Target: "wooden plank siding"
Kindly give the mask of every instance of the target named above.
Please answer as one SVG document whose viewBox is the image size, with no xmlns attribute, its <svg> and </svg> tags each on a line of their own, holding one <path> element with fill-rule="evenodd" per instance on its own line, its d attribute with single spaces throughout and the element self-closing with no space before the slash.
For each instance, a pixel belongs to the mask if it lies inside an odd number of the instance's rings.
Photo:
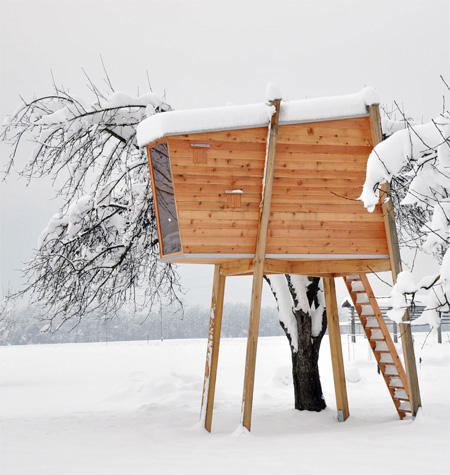
<svg viewBox="0 0 450 475">
<path fill-rule="evenodd" d="M 361 192 L 365 177 L 367 159 L 373 144 L 369 117 L 356 118 L 299 124 L 279 125 L 267 248 L 267 254 L 303 254 L 389 255 L 381 206 L 369 214 L 357 199 Z M 224 262 L 220 255 L 255 253 L 266 147 L 267 127 L 189 134 L 166 137 L 168 143 L 181 240 L 183 250 L 179 262 Z M 229 190 L 242 190 L 239 207 L 230 206 Z M 194 162 L 194 150 L 203 144 L 206 158 L 205 162 Z M 207 254 L 218 254 L 217 257 L 189 259 L 188 254 Z"/>
</svg>

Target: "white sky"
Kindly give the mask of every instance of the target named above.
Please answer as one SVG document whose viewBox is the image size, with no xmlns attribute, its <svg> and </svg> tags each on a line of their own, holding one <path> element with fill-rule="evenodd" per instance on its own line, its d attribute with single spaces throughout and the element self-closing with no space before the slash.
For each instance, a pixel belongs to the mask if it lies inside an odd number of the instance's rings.
<svg viewBox="0 0 450 475">
<path fill-rule="evenodd" d="M 450 1 L 297 1 L 293 2 L 271 1 L 121 1 L 0 1 L 0 114 L 2 118 L 17 107 L 19 94 L 26 98 L 51 92 L 51 70 L 57 83 L 81 95 L 89 96 L 82 68 L 99 84 L 102 80 L 101 53 L 115 89 L 131 92 L 148 90 L 146 75 L 148 69 L 153 90 L 159 94 L 166 90 L 168 102 L 176 109 L 224 105 L 229 102 L 238 104 L 264 101 L 265 84 L 276 81 L 287 100 L 353 93 L 368 84 L 376 88 L 383 104 L 390 106 L 396 101 L 418 120 L 428 120 L 441 112 L 444 89 L 439 75 L 450 81 Z M 0 186 L 0 213 L 1 274 L 3 290 L 9 285 L 18 286 L 18 274 L 12 271 L 29 258 L 38 236 L 57 207 L 57 203 L 51 200 L 51 182 L 33 183 L 28 187 L 14 176 Z M 211 267 L 179 266 L 186 288 L 191 289 L 185 298 L 194 303 L 209 304 L 212 275 Z M 227 284 L 226 301 L 249 301 L 250 278 L 233 278 Z M 0 149 L 3 165 L 9 150 L 3 144 Z"/>
</svg>

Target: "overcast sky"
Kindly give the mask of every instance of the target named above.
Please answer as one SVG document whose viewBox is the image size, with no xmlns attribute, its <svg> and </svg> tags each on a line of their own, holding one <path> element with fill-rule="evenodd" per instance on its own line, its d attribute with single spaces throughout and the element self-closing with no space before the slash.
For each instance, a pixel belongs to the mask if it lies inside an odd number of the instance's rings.
<svg viewBox="0 0 450 475">
<path fill-rule="evenodd" d="M 78 94 L 89 97 L 82 68 L 99 84 L 102 80 L 101 54 L 106 65 L 114 87 L 131 93 L 148 91 L 147 70 L 154 91 L 161 94 L 166 91 L 168 102 L 176 109 L 262 102 L 265 98 L 265 84 L 276 82 L 287 100 L 353 93 L 368 85 L 376 88 L 383 104 L 390 106 L 396 101 L 417 120 L 428 120 L 441 112 L 444 89 L 439 75 L 450 81 L 450 1 L 336 1 L 327 2 L 237 1 L 94 1 L 0 1 L 0 43 L 1 47 L 0 110 L 2 118 L 17 107 L 20 95 L 26 98 L 51 92 L 51 70 L 57 83 Z M 38 236 L 58 206 L 52 198 L 51 182 L 33 183 L 28 187 L 14 175 L 0 185 L 1 213 L 1 275 L 3 288 L 19 285 L 18 273 L 13 271 L 29 258 Z M 186 298 L 194 303 L 209 304 L 212 274 L 211 267 L 188 265 L 180 268 L 188 293 Z M 250 283 L 248 278 L 232 278 L 227 284 L 226 301 L 249 301 Z M 9 150 L 3 144 L 0 149 L 3 165 Z M 268 295 L 264 302 L 272 303 Z"/>
</svg>

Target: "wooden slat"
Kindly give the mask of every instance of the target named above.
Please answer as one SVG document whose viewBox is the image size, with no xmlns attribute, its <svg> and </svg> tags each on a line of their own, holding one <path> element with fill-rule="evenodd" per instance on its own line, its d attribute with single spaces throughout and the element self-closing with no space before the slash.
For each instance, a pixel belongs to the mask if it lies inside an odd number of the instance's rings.
<svg viewBox="0 0 450 475">
<path fill-rule="evenodd" d="M 180 213 L 185 210 L 202 210 L 207 211 L 224 210 L 229 209 L 228 201 L 226 197 L 222 202 L 204 201 L 178 201 L 177 206 L 177 211 Z M 240 209 L 244 211 L 259 211 L 259 202 L 246 202 L 242 200 Z"/>
<path fill-rule="evenodd" d="M 301 239 L 335 239 L 339 241 L 352 239 L 365 241 L 364 235 L 370 236 L 370 239 L 385 242 L 385 236 L 383 233 L 383 229 L 372 231 L 368 234 L 364 231 L 362 231 L 356 227 L 349 227 L 341 229 L 335 229 L 331 228 L 327 229 L 285 229 L 274 226 L 274 227 L 269 228 L 269 234 L 270 238 Z"/>
<path fill-rule="evenodd" d="M 167 139 L 173 150 L 173 155 L 183 154 L 192 149 L 191 144 L 197 144 L 201 143 L 209 146 L 209 151 L 226 153 L 247 153 L 245 152 L 262 154 L 264 160 L 266 147 L 265 142 L 228 141 L 218 140 L 213 133 L 207 140 L 198 140 L 198 138 L 193 137 L 192 139 L 188 139 L 177 136 L 170 137 Z"/>
<path fill-rule="evenodd" d="M 220 265 L 216 264 L 214 274 L 212 297 L 210 324 L 209 328 L 204 380 L 201 414 L 205 429 L 209 432 L 211 431 L 217 371 L 219 352 L 220 338 L 222 319 L 225 284 L 225 277 L 221 272 Z"/>
<path fill-rule="evenodd" d="M 227 229 L 257 229 L 257 219 L 253 220 L 219 220 L 209 219 L 179 219 L 179 223 L 183 228 L 187 230 L 192 229 L 210 229 L 219 228 L 224 230 Z"/>
<path fill-rule="evenodd" d="M 267 139 L 267 153 L 264 177 L 264 189 L 261 212 L 259 221 L 254 267 L 249 324 L 243 394 L 242 403 L 242 424 L 249 432 L 251 428 L 251 421 L 257 345 L 263 281 L 264 266 L 270 216 L 270 210 L 277 140 L 278 128 L 278 122 L 281 99 L 276 99 L 270 103 L 275 107 L 275 111 L 272 116 Z"/>
<path fill-rule="evenodd" d="M 313 244 L 315 245 L 305 246 L 300 245 L 289 247 L 278 245 L 272 245 L 270 240 L 267 249 L 267 254 L 278 254 L 281 256 L 284 254 L 336 254 L 343 255 L 347 254 L 354 255 L 378 255 L 383 256 L 388 255 L 386 247 L 378 246 L 364 246 L 356 244 L 351 246 L 325 245 L 327 244 L 319 240 Z M 186 241 L 186 245 L 191 244 Z"/>
<path fill-rule="evenodd" d="M 202 211 L 180 210 L 179 215 L 179 220 L 187 219 L 189 220 L 194 219 L 198 219 L 227 220 L 234 220 L 238 221 L 243 220 L 257 221 L 259 217 L 259 211 L 254 211 L 225 209 L 224 210 L 212 211 Z"/>
<path fill-rule="evenodd" d="M 218 202 L 227 203 L 229 195 L 240 196 L 241 200 L 247 202 L 259 203 L 261 199 L 261 194 L 255 193 L 232 194 L 228 194 L 223 191 L 216 193 L 208 193 L 201 191 L 192 190 L 191 193 L 187 192 L 177 193 L 178 202 Z"/>
<path fill-rule="evenodd" d="M 353 156 L 318 155 L 304 154 L 279 154 L 277 157 L 276 170 L 283 168 L 292 169 L 297 169 L 300 174 L 302 170 L 317 170 L 315 171 L 328 170 L 365 171 L 368 153 L 360 157 Z M 264 157 L 258 156 L 250 156 L 246 154 L 219 156 L 216 152 L 208 150 L 207 162 L 196 163 L 193 167 L 193 161 L 192 150 L 186 153 L 177 157 L 171 156 L 174 172 L 178 169 L 177 167 L 185 166 L 190 167 L 192 171 L 206 167 L 214 167 L 234 169 L 247 168 L 256 168 L 264 166 Z M 207 150 L 198 148 L 194 150 Z"/>
<path fill-rule="evenodd" d="M 287 230 L 294 230 L 298 229 L 303 230 L 327 230 L 331 231 L 350 230 L 356 230 L 362 233 L 373 232 L 382 232 L 384 226 L 382 222 L 367 222 L 363 223 L 359 220 L 345 222 L 343 221 L 319 221 L 297 222 L 280 220 L 282 221 L 272 220 L 269 228 L 269 232 L 279 229 L 280 231 Z"/>
<path fill-rule="evenodd" d="M 338 137 L 361 138 L 365 138 L 370 137 L 370 126 L 368 125 L 367 118 L 364 127 L 352 127 L 345 121 L 341 121 L 340 127 L 334 126 L 328 122 L 328 126 L 323 122 L 297 124 L 285 125 L 281 125 L 279 129 L 279 140 L 283 136 L 295 135 L 298 137 Z M 280 140 L 277 145 L 277 153 L 278 151 L 278 146 L 282 144 Z"/>
<path fill-rule="evenodd" d="M 360 190 L 337 189 L 333 192 L 329 191 L 313 190 L 302 190 L 302 188 L 291 189 L 278 187 L 277 192 L 272 194 L 272 203 L 336 203 L 340 205 L 350 205 L 359 206 L 363 209 L 361 202 L 356 200 L 360 193 Z M 177 199 L 180 201 L 218 201 L 218 199 L 226 200 L 226 195 L 225 191 L 232 188 L 226 185 L 201 185 L 193 183 L 190 186 L 185 184 L 177 185 Z M 242 199 L 245 201 L 258 202 L 261 200 L 261 188 L 256 185 L 252 185 L 235 189 L 242 189 L 243 193 Z"/>
<path fill-rule="evenodd" d="M 337 145 L 342 146 L 371 146 L 367 136 L 356 137 L 350 136 L 343 136 L 339 134 L 319 135 L 314 134 L 306 135 L 297 134 L 298 129 L 301 129 L 297 126 L 292 126 L 290 130 L 286 128 L 290 126 L 285 126 L 280 129 L 279 138 L 279 144 L 294 144 L 317 145 L 325 145 L 332 146 Z"/>
<path fill-rule="evenodd" d="M 183 235 L 187 238 L 195 237 L 204 239 L 205 241 L 211 238 L 219 238 L 221 237 L 227 239 L 236 238 L 251 239 L 255 239 L 257 234 L 257 227 L 256 225 L 251 228 L 239 229 L 233 228 L 219 229 L 212 227 L 201 227 L 199 228 L 187 227 L 183 229 Z"/>
<path fill-rule="evenodd" d="M 263 172 L 263 163 L 258 166 L 254 166 L 254 162 L 249 162 L 247 167 L 247 165 L 236 168 L 232 166 L 210 166 L 209 161 L 206 166 L 202 164 L 188 165 L 180 165 L 173 162 L 172 169 L 172 175 L 181 175 L 193 177 L 200 176 L 229 177 L 231 174 L 234 177 L 251 177 L 262 178 Z M 312 167 L 309 169 L 284 168 L 277 165 L 275 169 L 275 174 L 278 179 L 289 178 L 302 179 L 315 178 L 319 177 L 317 171 Z M 342 170 L 332 169 L 322 169 L 320 175 L 321 179 L 331 179 L 340 181 L 342 177 Z M 365 170 L 362 169 L 356 170 L 347 169 L 352 172 L 352 181 L 358 181 L 362 186 L 365 178 Z M 197 181 L 194 177 L 192 180 Z"/>
<path fill-rule="evenodd" d="M 290 247 L 294 246 L 300 242 L 305 245 L 309 243 L 314 243 L 317 239 L 322 241 L 331 240 L 344 246 L 352 239 L 356 242 L 363 243 L 368 241 L 362 237 L 358 238 L 358 232 L 354 229 L 333 230 L 299 229 L 281 229 L 275 228 L 269 231 L 269 240 L 278 238 L 286 240 L 286 245 Z M 207 238 L 212 237 L 241 238 L 254 238 L 257 233 L 257 225 L 242 227 L 230 227 L 218 228 L 214 226 L 195 226 L 187 224 L 183 226 L 183 237 L 200 237 Z M 382 232 L 370 233 L 370 240 L 371 244 L 376 244 L 384 243 L 383 247 L 387 249 L 385 242 L 385 237 Z"/>
<path fill-rule="evenodd" d="M 210 141 L 237 142 L 235 143 L 246 142 L 253 142 L 265 144 L 267 139 L 267 127 L 259 127 L 257 128 L 219 131 L 211 132 L 177 135 L 176 137 L 180 139 L 189 140 L 193 143 L 207 143 Z"/>
<path fill-rule="evenodd" d="M 255 245 L 248 244 L 244 245 L 235 244 L 229 243 L 221 247 L 219 250 L 217 246 L 207 244 L 203 245 L 190 245 L 189 240 L 187 240 L 185 244 L 183 249 L 184 253 L 189 254 L 198 254 L 202 253 L 209 254 L 216 254 L 219 258 L 221 253 L 227 255 L 230 254 L 255 254 Z"/>
<path fill-rule="evenodd" d="M 304 214 L 309 214 L 313 213 L 317 215 L 324 214 L 328 214 L 332 213 L 338 215 L 343 214 L 353 216 L 360 216 L 365 220 L 367 212 L 360 203 L 348 202 L 344 204 L 325 204 L 307 203 L 285 202 L 274 202 L 271 207 L 274 217 L 276 212 L 290 212 L 299 213 L 299 220 L 301 221 Z M 228 205 L 226 194 L 223 194 L 222 201 L 218 198 L 214 201 L 205 200 L 191 201 L 178 200 L 177 205 L 177 211 L 188 210 L 215 210 L 226 209 Z M 258 210 L 260 203 L 254 200 L 248 202 L 244 196 L 242 199 L 242 210 Z M 382 214 L 374 214 L 378 219 Z M 342 218 L 336 217 L 336 221 Z"/>
<path fill-rule="evenodd" d="M 303 238 L 272 238 L 269 236 L 267 246 L 273 250 L 279 252 L 289 253 L 292 248 L 323 248 L 323 253 L 329 253 L 329 249 L 344 250 L 344 253 L 350 253 L 354 249 L 361 249 L 362 254 L 371 249 L 382 249 L 386 255 L 388 250 L 384 239 L 350 239 L 346 238 L 338 239 L 326 239 L 317 237 Z M 229 236 L 224 236 L 234 230 L 224 230 L 224 233 L 219 232 L 213 233 L 211 229 L 207 234 L 208 239 L 205 239 L 204 235 L 199 235 L 195 233 L 189 233 L 185 235 L 185 244 L 196 245 L 201 245 L 203 244 L 211 246 L 229 243 Z M 276 242 L 280 242 L 280 248 L 277 247 Z M 243 239 L 249 236 L 244 234 Z M 347 245 L 348 251 L 345 251 Z M 236 238 L 239 237 L 235 234 Z"/>
<path fill-rule="evenodd" d="M 279 177 L 275 176 L 274 181 L 274 187 L 275 191 L 279 187 L 287 187 L 293 189 L 300 187 L 312 190 L 324 188 L 328 189 L 343 188 L 362 187 L 364 181 L 361 182 L 359 177 L 355 178 L 354 176 L 341 176 L 336 179 L 319 176 L 311 177 L 306 176 L 296 177 Z"/>
<path fill-rule="evenodd" d="M 293 211 L 287 212 L 279 211 L 275 211 L 272 213 L 272 219 L 276 221 L 311 221 L 315 222 L 328 221 L 354 222 L 361 221 L 361 223 L 368 222 L 379 222 L 381 218 L 379 214 L 369 213 L 364 214 L 362 213 L 345 213 L 339 214 L 333 213 L 299 212 Z"/>
<path fill-rule="evenodd" d="M 229 177 L 231 173 L 233 176 L 258 177 L 261 179 L 263 174 L 263 162 L 260 166 L 235 168 L 228 166 L 219 167 L 209 166 L 209 162 L 206 167 L 201 164 L 196 164 L 195 166 L 181 165 L 174 163 L 172 167 L 172 173 L 177 175 L 179 174 L 191 176 L 222 176 Z"/>
<path fill-rule="evenodd" d="M 336 398 L 337 412 L 342 411 L 342 419 L 345 421 L 349 416 L 349 412 L 343 360 L 340 330 L 339 325 L 339 320 L 336 296 L 335 283 L 333 278 L 324 278 L 324 285 L 326 304 L 326 308 L 328 327 L 331 355 Z"/>
<path fill-rule="evenodd" d="M 255 180 L 259 184 L 252 184 L 246 183 L 244 187 L 233 186 L 231 179 L 226 183 L 211 184 L 191 183 L 181 183 L 177 184 L 177 192 L 180 199 L 186 200 L 187 197 L 199 196 L 217 196 L 217 194 L 224 194 L 226 190 L 239 189 L 243 189 L 246 196 L 250 195 L 257 196 L 261 199 L 262 186 L 260 180 Z"/>
</svg>

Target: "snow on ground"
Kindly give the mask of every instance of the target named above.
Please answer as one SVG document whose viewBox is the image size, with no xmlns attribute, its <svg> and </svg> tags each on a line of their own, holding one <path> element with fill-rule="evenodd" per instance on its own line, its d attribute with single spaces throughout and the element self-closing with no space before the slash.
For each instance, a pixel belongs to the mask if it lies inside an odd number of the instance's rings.
<svg viewBox="0 0 450 475">
<path fill-rule="evenodd" d="M 0 347 L 0 474 L 62 475 L 71 474 L 95 475 L 174 474 L 256 474 L 291 473 L 336 475 L 352 473 L 359 474 L 407 475 L 448 474 L 450 466 L 450 334 L 443 334 L 444 343 L 439 346 L 431 335 L 422 350 L 423 334 L 415 334 L 417 357 L 422 359 L 419 374 L 424 409 L 414 421 L 398 419 L 384 383 L 362 337 L 353 346 L 345 335 L 342 340 L 348 382 L 347 386 L 351 416 L 345 423 L 337 423 L 328 339 L 322 343 L 321 374 L 328 408 L 321 413 L 298 412 L 293 409 L 289 348 L 285 337 L 261 338 L 259 342 L 252 428 L 251 435 L 238 430 L 245 355 L 245 339 L 223 339 L 221 346 L 212 434 L 205 433 L 198 424 L 207 340 L 176 340 L 126 343 L 45 345 Z"/>
</svg>

